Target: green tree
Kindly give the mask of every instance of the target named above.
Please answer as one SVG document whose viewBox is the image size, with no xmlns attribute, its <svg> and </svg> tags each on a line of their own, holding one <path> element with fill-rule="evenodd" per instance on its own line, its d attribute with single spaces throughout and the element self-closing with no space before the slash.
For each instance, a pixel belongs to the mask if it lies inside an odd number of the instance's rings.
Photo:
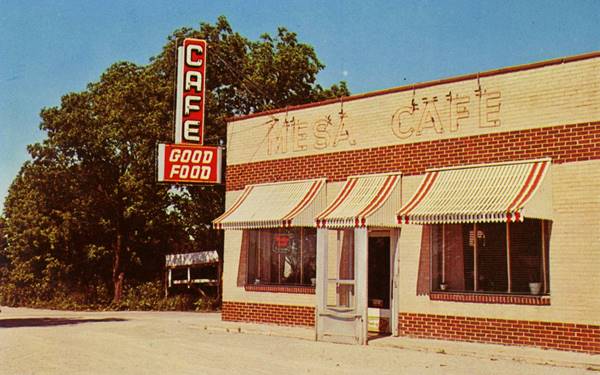
<svg viewBox="0 0 600 375">
<path fill-rule="evenodd" d="M 227 117 L 349 94 L 344 82 L 326 89 L 316 84 L 316 76 L 323 67 L 313 48 L 297 41 L 297 35 L 280 27 L 275 37 L 265 34 L 257 41 L 250 41 L 234 31 L 223 16 L 214 24 L 202 23 L 199 29 L 184 28 L 175 31 L 168 39 L 161 53 L 144 66 L 123 62 L 114 64 L 83 92 L 64 95 L 59 106 L 41 110 L 41 127 L 48 135 L 42 143 L 29 146 L 32 161 L 25 164 L 11 186 L 4 210 L 8 243 L 4 249 L 12 283 L 37 293 L 36 298 L 43 298 L 43 292 L 64 284 L 73 290 L 86 293 L 104 283 L 109 285 L 114 302 L 119 302 L 124 279 L 134 282 L 159 279 L 166 250 L 175 247 L 200 250 L 217 249 L 222 257 L 222 234 L 209 228 L 211 220 L 223 211 L 224 186 L 171 186 L 155 184 L 155 150 L 157 142 L 171 142 L 175 72 L 175 50 L 185 37 L 205 38 L 209 44 L 208 57 L 205 133 L 205 144 L 225 144 Z M 37 280 L 47 280 L 50 284 L 39 285 Z"/>
</svg>

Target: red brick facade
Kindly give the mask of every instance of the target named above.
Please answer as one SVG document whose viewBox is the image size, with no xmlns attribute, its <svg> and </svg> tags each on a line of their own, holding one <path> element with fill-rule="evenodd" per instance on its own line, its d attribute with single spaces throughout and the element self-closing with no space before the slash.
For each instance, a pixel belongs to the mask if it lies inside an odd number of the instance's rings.
<svg viewBox="0 0 600 375">
<path fill-rule="evenodd" d="M 315 311 L 314 307 L 304 306 L 295 306 L 268 304 L 250 303 L 223 301 L 222 306 L 222 320 L 227 321 L 249 322 L 260 323 L 271 323 L 279 325 L 296 326 L 315 326 Z"/>
<path fill-rule="evenodd" d="M 590 353 L 600 353 L 600 326 L 592 325 L 546 322 L 479 318 L 409 313 L 400 313 L 399 318 L 399 335 L 419 338 L 451 340 L 511 345 L 530 346 L 552 349 Z"/>
<path fill-rule="evenodd" d="M 551 157 L 554 164 L 588 160 L 600 159 L 600 122 L 593 122 L 516 131 L 389 146 L 367 149 L 243 164 L 227 166 L 226 189 L 230 191 L 239 190 L 249 184 L 326 177 L 330 181 L 343 181 L 350 175 L 380 173 L 400 170 L 405 175 L 415 175 L 424 173 L 425 169 L 460 165 L 522 160 L 546 157 Z"/>
<path fill-rule="evenodd" d="M 399 313 L 399 335 L 417 338 L 449 340 L 524 346 L 531 346 L 550 349 L 600 354 L 600 326 L 593 325 L 482 318 L 410 313 Z M 314 316 L 315 312 L 313 307 L 234 302 L 224 301 L 222 308 L 222 319 L 226 321 L 265 323 L 292 326 L 305 326 L 310 327 L 315 325 Z"/>
</svg>

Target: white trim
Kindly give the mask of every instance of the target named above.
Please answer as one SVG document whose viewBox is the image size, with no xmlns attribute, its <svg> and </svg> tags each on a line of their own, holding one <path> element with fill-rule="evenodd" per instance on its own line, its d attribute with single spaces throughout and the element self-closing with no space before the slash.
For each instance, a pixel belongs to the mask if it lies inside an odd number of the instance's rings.
<svg viewBox="0 0 600 375">
<path fill-rule="evenodd" d="M 164 144 L 158 144 L 158 156 L 157 154 L 158 162 L 158 166 L 157 164 L 158 171 L 157 180 L 160 182 L 164 181 L 165 163 L 164 164 L 165 153 L 165 149 L 166 145 Z"/>
<path fill-rule="evenodd" d="M 178 144 L 183 143 L 182 136 L 183 97 L 184 63 L 184 50 L 183 46 L 179 46 L 177 50 L 177 57 L 176 98 L 175 123 L 175 143 Z"/>
</svg>

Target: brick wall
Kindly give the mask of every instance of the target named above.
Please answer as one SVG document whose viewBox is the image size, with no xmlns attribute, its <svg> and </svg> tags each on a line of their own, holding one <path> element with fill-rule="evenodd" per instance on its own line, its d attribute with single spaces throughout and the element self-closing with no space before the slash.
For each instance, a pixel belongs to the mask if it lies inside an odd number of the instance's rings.
<svg viewBox="0 0 600 375">
<path fill-rule="evenodd" d="M 228 191 L 243 189 L 248 184 L 326 177 L 331 181 L 343 181 L 350 175 L 379 173 L 393 171 L 400 171 L 405 175 L 423 174 L 425 169 L 468 164 L 488 163 L 546 157 L 551 157 L 555 164 L 579 161 L 600 159 L 600 122 L 583 123 L 465 137 L 381 147 L 359 150 L 233 165 L 227 167 L 226 187 Z"/>
<path fill-rule="evenodd" d="M 548 322 L 496 319 L 409 313 L 399 313 L 399 335 L 419 338 L 453 340 L 462 341 L 540 347 L 542 348 L 600 354 L 600 325 L 590 325 Z"/>
<path fill-rule="evenodd" d="M 222 320 L 227 321 L 249 322 L 258 323 L 271 323 L 280 325 L 295 326 L 315 326 L 315 312 L 314 307 L 267 304 L 238 302 L 223 301 L 222 306 Z"/>
</svg>

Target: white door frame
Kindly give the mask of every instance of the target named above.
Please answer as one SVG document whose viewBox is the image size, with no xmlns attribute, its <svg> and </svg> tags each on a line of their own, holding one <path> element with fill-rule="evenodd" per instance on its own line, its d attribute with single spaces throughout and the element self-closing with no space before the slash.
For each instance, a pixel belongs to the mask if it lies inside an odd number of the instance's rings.
<svg viewBox="0 0 600 375">
<path fill-rule="evenodd" d="M 317 303 L 315 314 L 316 327 L 315 332 L 315 339 L 319 341 L 328 341 L 352 343 L 366 345 L 368 337 L 368 272 L 368 233 L 366 228 L 354 228 L 354 303 L 352 308 L 341 308 L 327 305 L 328 299 L 328 250 L 329 230 L 325 228 L 318 228 L 317 233 L 317 257 L 316 286 L 315 291 Z"/>
<path fill-rule="evenodd" d="M 390 242 L 391 264 L 390 262 L 391 270 L 391 298 L 390 302 L 391 310 L 391 318 L 390 322 L 392 330 L 391 331 L 393 336 L 399 336 L 398 324 L 399 304 L 399 271 L 400 267 L 399 263 L 400 259 L 399 248 L 399 240 L 401 232 L 401 228 L 390 230 Z"/>
</svg>

